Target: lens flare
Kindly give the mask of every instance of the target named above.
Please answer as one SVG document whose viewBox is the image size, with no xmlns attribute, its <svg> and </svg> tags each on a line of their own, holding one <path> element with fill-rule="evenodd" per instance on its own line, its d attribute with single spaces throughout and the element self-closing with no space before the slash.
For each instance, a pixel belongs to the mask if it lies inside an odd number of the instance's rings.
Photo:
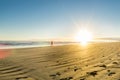
<svg viewBox="0 0 120 80">
<path fill-rule="evenodd" d="M 76 37 L 76 41 L 80 42 L 82 44 L 80 45 L 85 45 L 90 41 L 91 41 L 93 37 L 92 38 L 92 34 L 88 31 L 84 29 L 83 29 L 79 31 Z"/>
</svg>

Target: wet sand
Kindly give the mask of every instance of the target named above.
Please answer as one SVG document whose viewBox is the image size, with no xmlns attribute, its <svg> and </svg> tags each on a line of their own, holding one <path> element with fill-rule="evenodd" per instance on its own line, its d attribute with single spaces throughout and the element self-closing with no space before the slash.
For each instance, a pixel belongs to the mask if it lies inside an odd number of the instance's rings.
<svg viewBox="0 0 120 80">
<path fill-rule="evenodd" d="M 120 80 L 120 43 L 116 42 L 113 43 L 96 43 L 90 44 L 86 46 L 74 45 L 56 46 L 37 48 L 32 48 L 18 49 L 14 49 L 10 50 L 10 55 L 3 59 L 0 59 L 0 80 Z"/>
</svg>

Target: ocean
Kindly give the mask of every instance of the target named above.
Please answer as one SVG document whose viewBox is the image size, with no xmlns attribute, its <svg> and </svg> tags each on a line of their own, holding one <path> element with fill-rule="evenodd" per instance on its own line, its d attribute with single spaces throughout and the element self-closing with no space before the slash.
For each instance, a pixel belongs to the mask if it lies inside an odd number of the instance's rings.
<svg viewBox="0 0 120 80">
<path fill-rule="evenodd" d="M 24 48 L 37 47 L 42 47 L 51 46 L 51 42 L 49 41 L 0 41 L 0 49 L 9 49 L 20 48 Z M 76 42 L 68 41 L 67 42 L 61 41 L 54 41 L 53 47 L 54 46 L 66 45 L 73 44 L 80 44 L 80 42 Z M 98 40 L 90 42 L 91 43 L 96 42 L 94 43 L 99 42 L 120 42 L 120 41 L 116 40 Z"/>
<path fill-rule="evenodd" d="M 51 46 L 51 42 L 49 41 L 44 41 L 36 42 L 38 41 L 33 42 L 29 41 L 0 41 L 0 49 L 8 49 L 21 48 L 25 48 L 36 47 L 40 47 Z M 76 42 L 54 42 L 53 46 L 64 45 L 72 44 Z"/>
</svg>

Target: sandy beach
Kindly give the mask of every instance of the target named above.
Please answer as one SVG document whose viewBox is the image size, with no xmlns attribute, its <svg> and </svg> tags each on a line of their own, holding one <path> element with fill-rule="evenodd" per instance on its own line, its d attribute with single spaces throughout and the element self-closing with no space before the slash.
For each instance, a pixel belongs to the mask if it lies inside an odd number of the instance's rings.
<svg viewBox="0 0 120 80">
<path fill-rule="evenodd" d="M 76 45 L 71 45 L 57 46 L 53 46 L 37 48 L 14 49 L 10 50 L 9 56 L 3 59 L 0 59 L 0 80 L 120 80 L 120 43 L 116 42 L 112 43 L 93 43 L 86 46 Z"/>
</svg>

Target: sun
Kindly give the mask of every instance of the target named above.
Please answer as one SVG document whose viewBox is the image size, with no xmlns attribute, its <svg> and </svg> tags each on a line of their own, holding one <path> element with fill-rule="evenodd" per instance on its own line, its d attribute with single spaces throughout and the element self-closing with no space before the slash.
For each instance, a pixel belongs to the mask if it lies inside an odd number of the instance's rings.
<svg viewBox="0 0 120 80">
<path fill-rule="evenodd" d="M 77 34 L 76 38 L 75 36 L 76 41 L 81 43 L 82 45 L 86 45 L 87 43 L 93 39 L 93 37 L 92 33 L 85 29 L 81 29 Z"/>
</svg>

